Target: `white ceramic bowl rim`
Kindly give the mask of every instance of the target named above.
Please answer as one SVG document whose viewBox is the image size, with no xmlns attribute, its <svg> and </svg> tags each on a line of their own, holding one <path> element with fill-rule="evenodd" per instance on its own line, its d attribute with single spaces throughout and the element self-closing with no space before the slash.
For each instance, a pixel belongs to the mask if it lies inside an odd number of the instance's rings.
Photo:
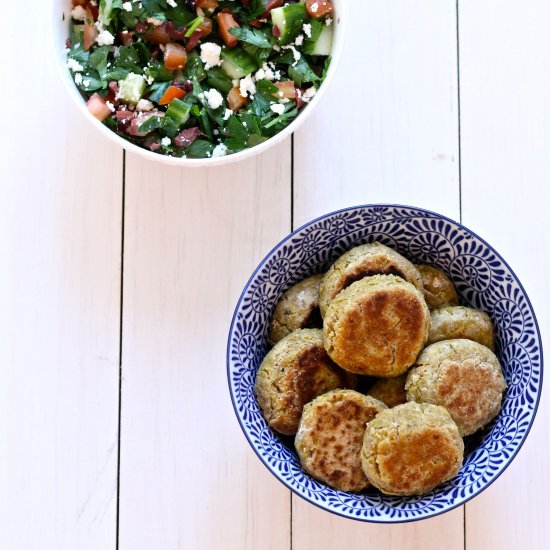
<svg viewBox="0 0 550 550">
<path fill-rule="evenodd" d="M 56 62 L 57 69 L 68 92 L 80 111 L 93 126 L 109 139 L 121 146 L 126 150 L 151 160 L 181 167 L 214 167 L 240 161 L 258 155 L 287 138 L 301 126 L 320 102 L 335 76 L 343 51 L 347 18 L 347 0 L 333 0 L 337 9 L 337 16 L 334 23 L 335 31 L 331 63 L 325 79 L 314 98 L 310 102 L 289 125 L 280 132 L 259 145 L 234 154 L 215 158 L 196 159 L 178 158 L 155 153 L 130 142 L 120 136 L 96 119 L 89 113 L 84 100 L 72 78 L 66 64 L 65 41 L 69 35 L 68 28 L 70 17 L 69 0 L 51 0 L 51 9 L 52 21 L 50 27 L 50 42 Z M 64 12 L 60 22 L 60 11 Z"/>
<path fill-rule="evenodd" d="M 487 241 L 462 224 L 446 216 L 423 208 L 407 205 L 385 203 L 360 205 L 343 208 L 318 217 L 302 225 L 283 239 L 267 253 L 248 280 L 238 300 L 231 322 L 226 353 L 226 371 L 230 395 L 236 417 L 245 437 L 257 456 L 267 469 L 284 485 L 299 497 L 323 510 L 345 518 L 368 523 L 406 523 L 431 518 L 445 513 L 465 504 L 487 488 L 507 469 L 525 442 L 534 422 L 538 409 L 542 392 L 543 382 L 543 366 L 544 362 L 541 336 L 537 319 L 531 301 L 520 280 L 507 262 Z M 311 498 L 298 492 L 294 487 L 274 471 L 253 443 L 239 414 L 231 382 L 231 340 L 239 312 L 244 298 L 259 272 L 272 257 L 274 253 L 299 233 L 318 222 L 351 211 L 374 208 L 403 209 L 414 210 L 454 225 L 468 233 L 485 245 L 503 264 L 514 278 L 526 301 L 528 308 L 532 311 L 534 330 L 539 344 L 540 362 L 540 380 L 536 400 L 532 408 L 532 414 L 528 425 L 523 433 L 522 439 L 513 453 L 508 456 L 504 465 L 488 482 L 483 484 L 464 498 L 458 498 L 457 503 L 447 506 L 441 510 L 421 515 L 404 518 L 400 517 L 392 520 L 385 518 L 367 518 L 350 515 L 325 507 Z"/>
</svg>

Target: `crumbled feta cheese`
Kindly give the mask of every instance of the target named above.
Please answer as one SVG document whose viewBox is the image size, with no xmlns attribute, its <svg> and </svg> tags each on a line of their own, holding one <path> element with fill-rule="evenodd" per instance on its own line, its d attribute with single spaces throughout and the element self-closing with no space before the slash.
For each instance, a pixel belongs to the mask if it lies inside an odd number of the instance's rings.
<svg viewBox="0 0 550 550">
<path fill-rule="evenodd" d="M 303 31 L 308 38 L 311 38 L 312 34 L 312 27 L 310 23 L 306 24 L 304 24 L 302 28 L 303 30 Z"/>
<path fill-rule="evenodd" d="M 96 39 L 97 44 L 100 46 L 110 45 L 114 44 L 114 36 L 107 30 L 103 30 L 103 31 L 99 33 L 98 37 Z"/>
<path fill-rule="evenodd" d="M 88 79 L 82 81 L 83 86 L 86 87 L 86 88 L 90 86 L 91 81 Z"/>
<path fill-rule="evenodd" d="M 148 17 L 146 20 L 147 22 L 152 24 L 154 26 L 158 26 L 162 25 L 164 21 L 157 19 L 153 17 Z"/>
<path fill-rule="evenodd" d="M 154 78 L 151 76 L 147 76 L 146 79 L 146 81 L 148 85 L 152 85 L 154 82 Z"/>
<path fill-rule="evenodd" d="M 317 93 L 317 89 L 313 86 L 309 88 L 302 94 L 302 99 L 305 103 L 309 103 Z"/>
<path fill-rule="evenodd" d="M 122 6 L 123 10 L 128 11 L 126 12 L 131 12 L 132 10 L 132 3 L 128 1 L 125 1 Z"/>
<path fill-rule="evenodd" d="M 285 106 L 282 104 L 277 103 L 273 103 L 272 105 L 271 103 L 270 109 L 275 113 L 279 115 L 281 115 L 283 114 L 285 110 Z"/>
<path fill-rule="evenodd" d="M 254 80 L 251 75 L 247 75 L 247 76 L 241 79 L 239 83 L 239 87 L 241 96 L 245 98 L 249 95 L 252 99 L 256 92 L 256 88 Z"/>
<path fill-rule="evenodd" d="M 84 68 L 83 67 L 79 62 L 72 58 L 67 59 L 67 65 L 70 70 L 74 72 L 82 72 Z"/>
<path fill-rule="evenodd" d="M 203 93 L 204 99 L 207 101 L 210 108 L 215 109 L 219 108 L 223 103 L 223 98 L 219 91 L 214 88 L 210 89 L 212 90 L 208 90 Z"/>
<path fill-rule="evenodd" d="M 223 118 L 223 120 L 227 120 L 232 116 L 233 112 L 232 110 L 227 108 L 225 111 Z"/>
<path fill-rule="evenodd" d="M 319 6 L 317 2 L 316 2 L 312 4 L 310 8 L 312 13 L 317 13 Z"/>
<path fill-rule="evenodd" d="M 154 108 L 154 104 L 150 101 L 145 99 L 140 99 L 137 104 L 136 106 L 136 110 L 144 112 L 145 111 L 150 111 Z"/>
<path fill-rule="evenodd" d="M 112 111 L 110 112 L 115 112 L 115 110 L 116 110 L 114 106 L 110 101 L 106 101 L 106 106 Z"/>
<path fill-rule="evenodd" d="M 254 77 L 257 80 L 267 80 L 271 81 L 275 80 L 276 76 L 276 72 L 273 71 L 274 65 L 265 62 L 262 66 L 256 73 Z"/>
<path fill-rule="evenodd" d="M 168 137 L 164 137 L 163 139 L 162 137 L 161 143 L 164 147 L 168 147 L 171 146 L 172 142 L 172 140 Z"/>
<path fill-rule="evenodd" d="M 81 73 L 77 73 L 74 75 L 75 83 L 78 85 L 82 84 L 82 77 Z"/>
<path fill-rule="evenodd" d="M 297 62 L 301 59 L 301 53 L 292 45 L 286 45 L 288 46 L 283 46 L 283 49 L 287 50 L 289 49 L 291 50 L 293 54 L 294 60 L 293 66 L 295 66 Z"/>
<path fill-rule="evenodd" d="M 333 19 L 329 17 L 325 21 L 326 26 L 330 26 L 333 22 Z"/>
<path fill-rule="evenodd" d="M 281 48 L 279 45 L 275 44 L 274 46 L 273 44 L 273 50 L 277 52 L 278 52 L 282 49 Z"/>
<path fill-rule="evenodd" d="M 176 8 L 178 7 L 177 2 L 174 0 L 167 0 L 167 4 L 171 7 Z"/>
<path fill-rule="evenodd" d="M 213 42 L 208 42 L 200 45 L 200 49 L 201 51 L 200 56 L 201 60 L 205 65 L 205 70 L 208 70 L 213 67 L 220 66 L 222 62 L 220 58 L 221 52 L 221 47 Z"/>
<path fill-rule="evenodd" d="M 86 11 L 82 6 L 78 5 L 79 6 L 76 6 L 72 9 L 71 14 L 72 18 L 77 21 L 85 21 L 86 17 Z"/>
<path fill-rule="evenodd" d="M 227 156 L 228 147 L 224 144 L 219 144 L 213 149 L 212 154 L 212 158 Z"/>
<path fill-rule="evenodd" d="M 299 46 L 303 45 L 304 39 L 304 35 L 299 35 L 295 40 L 294 44 L 297 46 Z"/>
</svg>

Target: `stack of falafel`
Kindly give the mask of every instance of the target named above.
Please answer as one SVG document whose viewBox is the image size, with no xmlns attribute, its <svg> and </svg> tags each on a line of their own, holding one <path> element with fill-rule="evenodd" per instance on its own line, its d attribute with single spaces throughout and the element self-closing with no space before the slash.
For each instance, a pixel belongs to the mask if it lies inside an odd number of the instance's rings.
<svg viewBox="0 0 550 550">
<path fill-rule="evenodd" d="M 451 280 L 439 268 L 423 265 L 414 265 L 394 250 L 380 243 L 370 243 L 353 248 L 340 257 L 325 274 L 311 276 L 287 290 L 277 305 L 268 333 L 268 341 L 272 347 L 258 370 L 255 389 L 259 405 L 269 425 L 281 434 L 295 437 L 294 444 L 303 468 L 313 477 L 341 491 L 358 492 L 372 486 L 390 495 L 422 495 L 455 476 L 462 465 L 464 450 L 463 438 L 482 428 L 498 414 L 506 385 L 498 359 L 494 353 L 494 331 L 492 322 L 486 313 L 458 305 L 458 295 Z"/>
</svg>

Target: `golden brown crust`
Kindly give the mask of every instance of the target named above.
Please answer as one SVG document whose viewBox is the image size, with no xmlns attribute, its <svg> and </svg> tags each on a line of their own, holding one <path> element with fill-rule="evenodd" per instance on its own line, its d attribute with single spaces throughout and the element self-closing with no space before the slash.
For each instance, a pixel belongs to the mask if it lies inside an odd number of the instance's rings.
<svg viewBox="0 0 550 550">
<path fill-rule="evenodd" d="M 430 491 L 438 485 L 454 477 L 462 465 L 464 446 L 457 427 L 446 410 L 440 406 L 412 403 L 407 403 L 381 412 L 367 425 L 361 455 L 363 469 L 370 483 L 386 494 L 399 495 L 420 495 Z"/>
<path fill-rule="evenodd" d="M 411 284 L 398 277 L 391 275 L 375 275 L 356 282 L 338 294 L 327 309 L 324 321 L 324 342 L 329 355 L 338 365 L 351 372 L 382 377 L 392 377 L 402 374 L 412 365 L 425 344 L 429 332 L 430 315 L 422 294 Z"/>
<path fill-rule="evenodd" d="M 277 305 L 269 328 L 268 337 L 268 342 L 272 346 L 292 332 L 299 329 L 306 328 L 322 328 L 322 321 L 319 309 L 319 289 L 323 274 L 318 274 L 307 278 L 301 281 L 287 290 L 282 296 Z"/>
<path fill-rule="evenodd" d="M 423 289 L 421 275 L 411 262 L 392 249 L 380 243 L 370 243 L 353 248 L 340 257 L 329 269 L 321 282 L 319 304 L 323 319 L 331 301 L 343 290 L 355 282 L 365 277 L 380 274 L 389 274 L 397 276 L 411 283 L 422 292 Z"/>
<path fill-rule="evenodd" d="M 338 367 L 328 356 L 323 346 L 322 331 L 317 329 L 305 329 L 295 331 L 275 345 L 261 364 L 256 377 L 255 392 L 261 409 L 269 425 L 282 434 L 292 435 L 296 433 L 304 405 L 319 395 L 336 388 L 355 387 L 357 379 Z"/>
<path fill-rule="evenodd" d="M 370 485 L 361 467 L 360 453 L 366 424 L 374 418 L 378 412 L 386 408 L 383 403 L 352 390 L 335 390 L 322 395 L 305 405 L 295 441 L 295 445 L 303 468 L 314 477 L 337 489 L 344 491 L 361 491 Z"/>
<path fill-rule="evenodd" d="M 459 303 L 458 295 L 454 286 L 449 277 L 441 270 L 432 266 L 424 265 L 415 265 L 420 274 L 423 282 L 425 300 L 430 310 L 433 310 L 449 306 L 457 306 Z"/>
<path fill-rule="evenodd" d="M 404 374 L 394 378 L 385 378 L 376 380 L 376 381 L 367 392 L 368 395 L 384 403 L 389 408 L 406 403 L 406 397 L 405 384 L 407 376 L 408 375 Z"/>
<path fill-rule="evenodd" d="M 493 350 L 494 350 L 494 333 L 493 324 L 489 316 L 483 311 L 461 306 L 455 307 L 448 307 L 432 311 L 431 316 L 431 326 L 428 340 L 428 344 L 445 340 L 458 339 L 467 339 L 475 341 Z"/>
<path fill-rule="evenodd" d="M 457 425 L 462 436 L 470 435 L 490 422 L 499 412 L 506 384 L 497 357 L 486 347 L 476 342 L 462 339 L 439 342 L 428 346 L 418 358 L 417 365 L 409 372 L 406 383 L 407 399 L 415 402 L 437 404 L 445 407 Z"/>
</svg>

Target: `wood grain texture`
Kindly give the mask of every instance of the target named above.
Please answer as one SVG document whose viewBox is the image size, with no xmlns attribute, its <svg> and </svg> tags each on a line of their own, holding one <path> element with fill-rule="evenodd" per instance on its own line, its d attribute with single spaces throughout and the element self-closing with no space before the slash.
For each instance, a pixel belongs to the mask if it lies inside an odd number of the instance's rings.
<svg viewBox="0 0 550 550">
<path fill-rule="evenodd" d="M 546 23 L 550 18 L 550 5 L 542 0 L 525 2 L 520 5 L 512 1 L 480 3 L 468 0 L 460 0 L 460 52 L 462 143 L 462 178 L 464 223 L 486 238 L 508 261 L 526 288 L 538 317 L 545 347 L 549 349 L 548 330 L 550 319 L 547 288 L 547 275 L 550 270 L 550 226 L 548 222 L 548 181 L 550 177 L 550 45 Z M 546 383 L 536 421 L 525 445 L 507 471 L 486 491 L 467 507 L 467 550 L 531 548 L 547 548 L 550 544 L 550 504 L 547 497 L 550 492 L 550 473 L 546 464 L 550 442 L 550 407 Z"/>
<path fill-rule="evenodd" d="M 295 152 L 295 225 L 299 226 L 313 217 L 346 206 L 378 202 L 397 202 L 424 207 L 458 218 L 458 112 L 455 2 L 450 0 L 424 0 L 420 2 L 369 0 L 349 7 L 350 22 L 341 67 L 320 108 L 297 133 Z"/>
<path fill-rule="evenodd" d="M 36 52 L 47 50 L 45 7 L 35 6 L 26 24 L 34 30 L 22 41 L 18 25 L 7 25 L 0 39 L 3 75 L 17 76 L 16 85 L 2 85 L 0 100 L 3 105 L 0 174 L 0 370 L 0 548 L 23 550 L 48 549 L 114 550 L 116 541 L 117 440 L 122 151 L 101 139 L 71 104 L 47 55 L 32 66 L 32 80 L 41 87 L 22 85 L 26 79 L 21 74 L 21 57 L 36 59 Z M 2 6 L 7 20 L 18 21 L 20 4 Z"/>
<path fill-rule="evenodd" d="M 389 2 L 371 1 L 350 7 L 351 23 L 339 75 L 320 108 L 295 138 L 295 226 L 299 225 L 317 216 L 344 206 L 380 202 L 389 202 L 421 206 L 459 219 L 459 208 L 457 51 L 456 46 L 456 9 L 454 1 Z M 293 550 L 341 547 L 350 550 L 366 548 L 381 549 L 463 549 L 463 509 L 427 521 L 393 526 L 366 525 L 337 517 L 314 507 L 293 496 Z"/>
<path fill-rule="evenodd" d="M 120 550 L 162 549 L 287 550 L 290 544 L 289 493 L 280 483 L 276 482 L 250 450 L 236 422 L 227 390 L 225 352 L 227 335 L 232 313 L 242 288 L 258 262 L 290 229 L 290 144 L 289 140 L 254 161 L 203 171 L 165 168 L 128 156 L 126 178 L 126 244 L 125 251 L 120 523 Z"/>
</svg>

